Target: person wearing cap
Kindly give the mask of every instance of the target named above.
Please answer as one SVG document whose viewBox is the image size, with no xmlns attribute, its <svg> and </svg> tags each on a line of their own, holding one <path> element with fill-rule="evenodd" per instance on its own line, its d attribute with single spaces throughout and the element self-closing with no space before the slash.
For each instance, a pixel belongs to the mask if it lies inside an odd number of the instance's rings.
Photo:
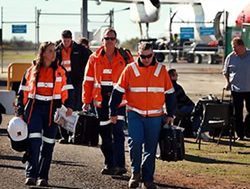
<svg viewBox="0 0 250 189">
<path fill-rule="evenodd" d="M 72 34 L 70 30 L 64 30 L 61 36 L 62 40 L 56 48 L 57 58 L 59 61 L 60 65 L 62 65 L 67 71 L 72 82 L 74 89 L 74 98 L 73 103 L 74 111 L 80 111 L 82 106 L 81 96 L 82 94 L 82 82 L 83 80 L 85 67 L 87 63 L 90 53 L 91 55 L 90 51 L 83 46 L 79 44 L 72 40 Z M 69 134 L 65 129 L 61 128 L 61 133 L 63 138 L 58 142 L 62 143 L 68 143 L 69 141 Z"/>
<path fill-rule="evenodd" d="M 26 71 L 21 82 L 18 93 L 17 108 L 16 116 L 24 119 L 28 126 L 28 155 L 29 153 L 26 169 L 26 176 L 25 185 L 31 185 L 48 186 L 49 173 L 55 141 L 55 137 L 57 132 L 57 125 L 53 122 L 53 117 L 56 109 L 61 107 L 62 103 L 67 109 L 66 115 L 68 116 L 72 114 L 73 108 L 72 100 L 73 88 L 69 78 L 67 78 L 65 69 L 62 68 L 55 60 L 56 56 L 55 49 L 55 44 L 51 42 L 45 42 L 40 45 L 37 57 L 33 62 L 33 64 Z"/>
<path fill-rule="evenodd" d="M 104 161 L 105 167 L 102 169 L 101 174 L 110 175 L 118 175 L 125 174 L 127 171 L 125 167 L 125 153 L 124 144 L 125 138 L 123 130 L 125 123 L 125 106 L 126 102 L 124 98 L 122 102 L 121 102 L 117 111 L 119 116 L 118 117 L 118 121 L 114 124 L 111 123 L 109 116 L 109 106 L 108 104 L 113 87 L 117 82 L 120 75 L 128 62 L 133 62 L 133 57 L 127 53 L 128 61 L 127 63 L 125 59 L 121 54 L 119 50 L 116 46 L 117 40 L 117 34 L 115 30 L 111 28 L 107 28 L 104 32 L 102 42 L 102 46 L 95 52 L 91 55 L 87 64 L 83 84 L 83 89 L 84 87 L 82 98 L 84 104 L 83 106 L 83 110 L 88 110 L 92 101 L 96 109 L 97 114 L 100 121 L 99 133 L 102 139 L 101 149 L 104 156 Z"/>
<path fill-rule="evenodd" d="M 131 170 L 132 175 L 128 184 L 130 188 L 136 188 L 139 186 L 139 182 L 142 180 L 144 188 L 152 189 L 157 188 L 153 182 L 154 178 L 156 150 L 164 113 L 164 104 L 166 105 L 167 113 L 166 120 L 164 120 L 166 124 L 173 125 L 174 116 L 176 109 L 176 100 L 173 86 L 166 68 L 164 65 L 157 62 L 154 55 L 152 44 L 148 42 L 141 42 L 138 46 L 138 54 L 139 56 L 138 61 L 127 65 L 120 77 L 112 93 L 110 104 L 111 116 L 111 121 L 114 125 L 118 119 L 118 108 L 125 93 L 127 102 L 128 128 L 129 137 L 128 138 L 128 143 L 130 152 Z"/>
</svg>

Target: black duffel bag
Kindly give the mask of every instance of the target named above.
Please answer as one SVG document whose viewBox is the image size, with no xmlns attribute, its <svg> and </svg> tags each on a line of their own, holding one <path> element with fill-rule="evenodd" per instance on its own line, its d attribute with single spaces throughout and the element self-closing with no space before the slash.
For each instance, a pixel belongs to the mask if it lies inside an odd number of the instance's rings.
<svg viewBox="0 0 250 189">
<path fill-rule="evenodd" d="M 184 158 L 185 153 L 184 140 L 183 129 L 179 127 L 175 126 L 164 125 L 161 130 L 159 138 L 160 155 L 159 159 L 163 160 L 164 161 L 176 161 L 183 160 Z"/>
<path fill-rule="evenodd" d="M 86 112 L 82 112 L 79 112 L 79 116 L 72 142 L 75 144 L 97 146 L 99 141 L 99 121 L 95 114 L 94 113 Z"/>
</svg>

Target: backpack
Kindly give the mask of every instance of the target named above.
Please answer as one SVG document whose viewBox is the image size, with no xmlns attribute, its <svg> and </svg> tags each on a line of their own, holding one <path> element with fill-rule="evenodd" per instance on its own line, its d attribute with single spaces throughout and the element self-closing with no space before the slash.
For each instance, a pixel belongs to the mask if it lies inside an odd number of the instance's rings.
<svg viewBox="0 0 250 189">
<path fill-rule="evenodd" d="M 119 52 L 123 58 L 127 66 L 128 62 L 129 64 L 129 58 L 130 60 L 129 55 L 131 55 L 132 57 L 131 51 L 128 49 L 120 47 L 118 50 L 119 50 Z"/>
</svg>

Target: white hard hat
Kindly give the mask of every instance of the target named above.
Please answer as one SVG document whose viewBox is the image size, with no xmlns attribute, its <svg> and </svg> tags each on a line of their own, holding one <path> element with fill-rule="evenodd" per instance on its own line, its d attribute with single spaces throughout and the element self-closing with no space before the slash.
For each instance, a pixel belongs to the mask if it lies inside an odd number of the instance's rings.
<svg viewBox="0 0 250 189">
<path fill-rule="evenodd" d="M 22 118 L 18 117 L 13 117 L 9 122 L 7 130 L 11 139 L 14 141 L 19 142 L 17 141 L 22 141 L 26 139 L 28 135 L 28 130 L 27 125 L 23 120 Z"/>
</svg>

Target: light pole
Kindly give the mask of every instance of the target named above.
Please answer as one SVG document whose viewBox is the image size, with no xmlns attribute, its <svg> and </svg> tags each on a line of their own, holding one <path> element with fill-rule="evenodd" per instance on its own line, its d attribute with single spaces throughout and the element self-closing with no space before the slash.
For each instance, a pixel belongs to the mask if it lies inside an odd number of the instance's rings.
<svg viewBox="0 0 250 189">
<path fill-rule="evenodd" d="M 89 38 L 88 37 L 88 0 L 82 0 L 82 36 Z"/>
</svg>

